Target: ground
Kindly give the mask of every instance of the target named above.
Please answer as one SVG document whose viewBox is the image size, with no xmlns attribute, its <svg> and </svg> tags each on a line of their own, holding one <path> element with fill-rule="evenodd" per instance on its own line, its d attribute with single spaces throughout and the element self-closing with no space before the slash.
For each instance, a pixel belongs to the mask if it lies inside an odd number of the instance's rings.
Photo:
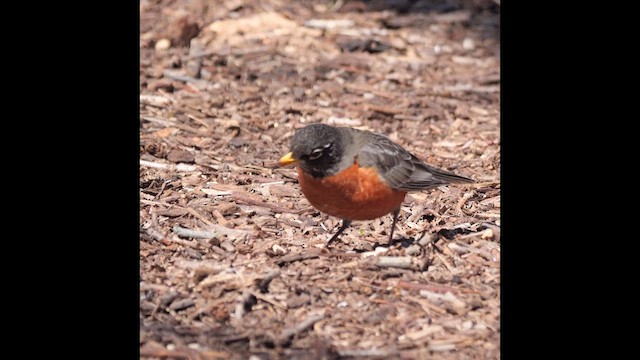
<svg viewBox="0 0 640 360">
<path fill-rule="evenodd" d="M 143 0 L 140 4 L 140 355 L 144 359 L 339 359 L 344 358 L 431 359 L 500 359 L 500 3 L 492 0 L 446 1 L 255 1 Z M 329 248 L 326 243 L 341 221 L 315 210 L 300 192 L 295 167 L 277 167 L 277 160 L 286 153 L 294 129 L 318 122 L 382 132 L 429 164 L 476 180 L 474 184 L 452 185 L 407 195 L 392 243 L 388 243 L 391 215 L 370 221 L 357 221 Z"/>
</svg>

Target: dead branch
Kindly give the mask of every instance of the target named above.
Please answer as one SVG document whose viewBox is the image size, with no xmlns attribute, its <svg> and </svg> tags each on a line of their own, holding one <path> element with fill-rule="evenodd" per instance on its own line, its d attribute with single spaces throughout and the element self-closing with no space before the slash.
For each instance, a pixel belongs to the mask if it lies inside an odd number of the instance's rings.
<svg viewBox="0 0 640 360">
<path fill-rule="evenodd" d="M 180 239 L 174 233 L 174 235 L 170 240 L 171 242 L 196 249 L 200 249 L 200 244 L 196 241 L 188 241 Z"/>
<path fill-rule="evenodd" d="M 303 212 L 299 210 L 293 210 L 282 207 L 274 204 L 263 202 L 261 200 L 235 193 L 230 196 L 236 203 L 247 205 L 251 205 L 263 207 L 267 208 L 277 213 L 290 213 L 297 214 Z"/>
<path fill-rule="evenodd" d="M 261 300 L 275 306 L 283 309 L 287 309 L 288 307 L 286 304 L 276 301 L 262 294 L 251 291 L 250 290 L 250 294 L 257 299 Z"/>
<path fill-rule="evenodd" d="M 140 349 L 140 357 L 163 358 L 186 359 L 206 359 L 200 355 L 197 351 L 191 350 L 181 350 L 149 349 Z"/>
<path fill-rule="evenodd" d="M 267 293 L 268 291 L 268 287 L 271 281 L 275 278 L 281 275 L 279 274 L 281 273 L 279 269 L 276 269 L 266 274 L 264 278 L 261 281 L 259 285 L 259 289 L 261 293 Z"/>
<path fill-rule="evenodd" d="M 218 238 L 220 237 L 220 233 L 212 231 L 206 231 L 194 230 L 181 227 L 177 225 L 173 227 L 173 232 L 177 235 L 183 237 L 196 238 L 207 239 Z"/>
<path fill-rule="evenodd" d="M 146 230 L 147 235 L 148 235 L 157 241 L 161 241 L 163 240 L 165 236 L 159 231 L 155 229 L 152 227 L 151 227 Z"/>
<path fill-rule="evenodd" d="M 276 263 L 278 266 L 282 266 L 288 263 L 304 260 L 315 258 L 319 257 L 322 251 L 323 250 L 318 248 L 314 248 L 300 253 L 294 253 L 286 255 L 279 259 Z"/>
<path fill-rule="evenodd" d="M 444 294 L 437 293 L 426 290 L 420 290 L 420 295 L 424 297 L 431 302 L 440 303 L 444 303 L 450 306 L 450 308 L 458 314 L 462 314 L 466 308 L 466 303 L 459 299 L 449 291 Z"/>
<path fill-rule="evenodd" d="M 197 129 L 190 126 L 186 125 L 173 121 L 146 116 L 141 116 L 141 120 L 142 119 L 146 121 L 153 122 L 183 130 L 191 132 L 197 135 L 208 136 L 209 134 L 208 132 Z"/>
<path fill-rule="evenodd" d="M 189 165 L 181 163 L 177 164 L 168 164 L 148 161 L 144 160 L 139 161 L 140 166 L 162 169 L 167 170 L 183 172 L 193 172 L 197 170 L 197 167 L 193 165 Z"/>
<path fill-rule="evenodd" d="M 290 341 L 295 335 L 300 333 L 304 331 L 312 326 L 317 322 L 324 319 L 325 314 L 314 315 L 309 317 L 303 321 L 302 321 L 293 327 L 283 330 L 278 340 L 281 345 L 284 345 L 290 342 Z"/>
<path fill-rule="evenodd" d="M 412 261 L 412 257 L 408 256 L 401 257 L 385 256 L 381 256 L 376 260 L 376 265 L 380 267 L 391 267 L 407 269 L 411 269 L 413 266 Z"/>
<path fill-rule="evenodd" d="M 251 311 L 252 307 L 257 303 L 257 299 L 249 290 L 245 290 L 239 298 L 235 311 L 234 316 L 238 319 L 242 319 L 243 315 L 247 312 Z"/>
<path fill-rule="evenodd" d="M 397 349 L 384 350 L 384 349 L 347 349 L 343 350 L 337 350 L 338 354 L 343 357 L 362 357 L 366 358 L 379 357 L 396 357 L 400 354 Z"/>
<path fill-rule="evenodd" d="M 170 70 L 165 70 L 163 73 L 164 76 L 173 80 L 189 83 L 199 84 L 206 85 L 208 82 L 205 80 L 195 78 L 190 76 L 182 75 L 179 74 L 174 71 Z"/>
<path fill-rule="evenodd" d="M 458 293 L 470 293 L 479 294 L 480 292 L 475 290 L 456 288 L 448 286 L 442 285 L 433 285 L 411 282 L 400 280 L 396 286 L 400 288 L 406 289 L 421 290 L 425 290 L 429 291 L 443 294 L 447 292 Z"/>
<path fill-rule="evenodd" d="M 206 224 L 210 226 L 214 226 L 216 224 L 214 224 L 198 212 L 195 209 L 191 208 L 187 208 L 188 212 L 205 223 Z"/>
</svg>

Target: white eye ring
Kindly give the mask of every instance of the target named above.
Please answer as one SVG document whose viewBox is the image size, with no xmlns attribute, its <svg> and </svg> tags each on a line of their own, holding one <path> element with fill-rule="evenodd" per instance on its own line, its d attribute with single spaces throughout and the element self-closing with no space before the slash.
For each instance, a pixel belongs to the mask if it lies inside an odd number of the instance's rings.
<svg viewBox="0 0 640 360">
<path fill-rule="evenodd" d="M 309 154 L 309 159 L 312 160 L 314 160 L 322 156 L 324 148 L 320 149 L 314 149 L 310 155 Z"/>
</svg>

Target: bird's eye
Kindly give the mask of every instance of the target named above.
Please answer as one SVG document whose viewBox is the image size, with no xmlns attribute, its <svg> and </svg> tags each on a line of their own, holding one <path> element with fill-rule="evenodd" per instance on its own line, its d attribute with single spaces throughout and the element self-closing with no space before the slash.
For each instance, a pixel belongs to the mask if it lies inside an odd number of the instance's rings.
<svg viewBox="0 0 640 360">
<path fill-rule="evenodd" d="M 314 149 L 310 155 L 309 154 L 309 159 L 312 160 L 318 159 L 318 158 L 322 156 L 324 149 L 325 148 L 317 148 L 319 149 Z"/>
</svg>

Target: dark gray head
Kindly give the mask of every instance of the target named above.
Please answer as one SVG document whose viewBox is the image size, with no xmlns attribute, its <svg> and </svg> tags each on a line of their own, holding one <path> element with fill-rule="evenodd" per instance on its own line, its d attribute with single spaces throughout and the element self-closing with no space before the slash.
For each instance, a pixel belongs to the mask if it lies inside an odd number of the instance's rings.
<svg viewBox="0 0 640 360">
<path fill-rule="evenodd" d="M 342 131 L 338 128 L 323 124 L 311 124 L 296 131 L 292 139 L 290 146 L 290 153 L 284 156 L 279 162 L 284 165 L 295 161 L 306 172 L 315 177 L 320 178 L 335 173 L 337 165 L 340 161 L 344 145 L 344 136 Z"/>
</svg>

